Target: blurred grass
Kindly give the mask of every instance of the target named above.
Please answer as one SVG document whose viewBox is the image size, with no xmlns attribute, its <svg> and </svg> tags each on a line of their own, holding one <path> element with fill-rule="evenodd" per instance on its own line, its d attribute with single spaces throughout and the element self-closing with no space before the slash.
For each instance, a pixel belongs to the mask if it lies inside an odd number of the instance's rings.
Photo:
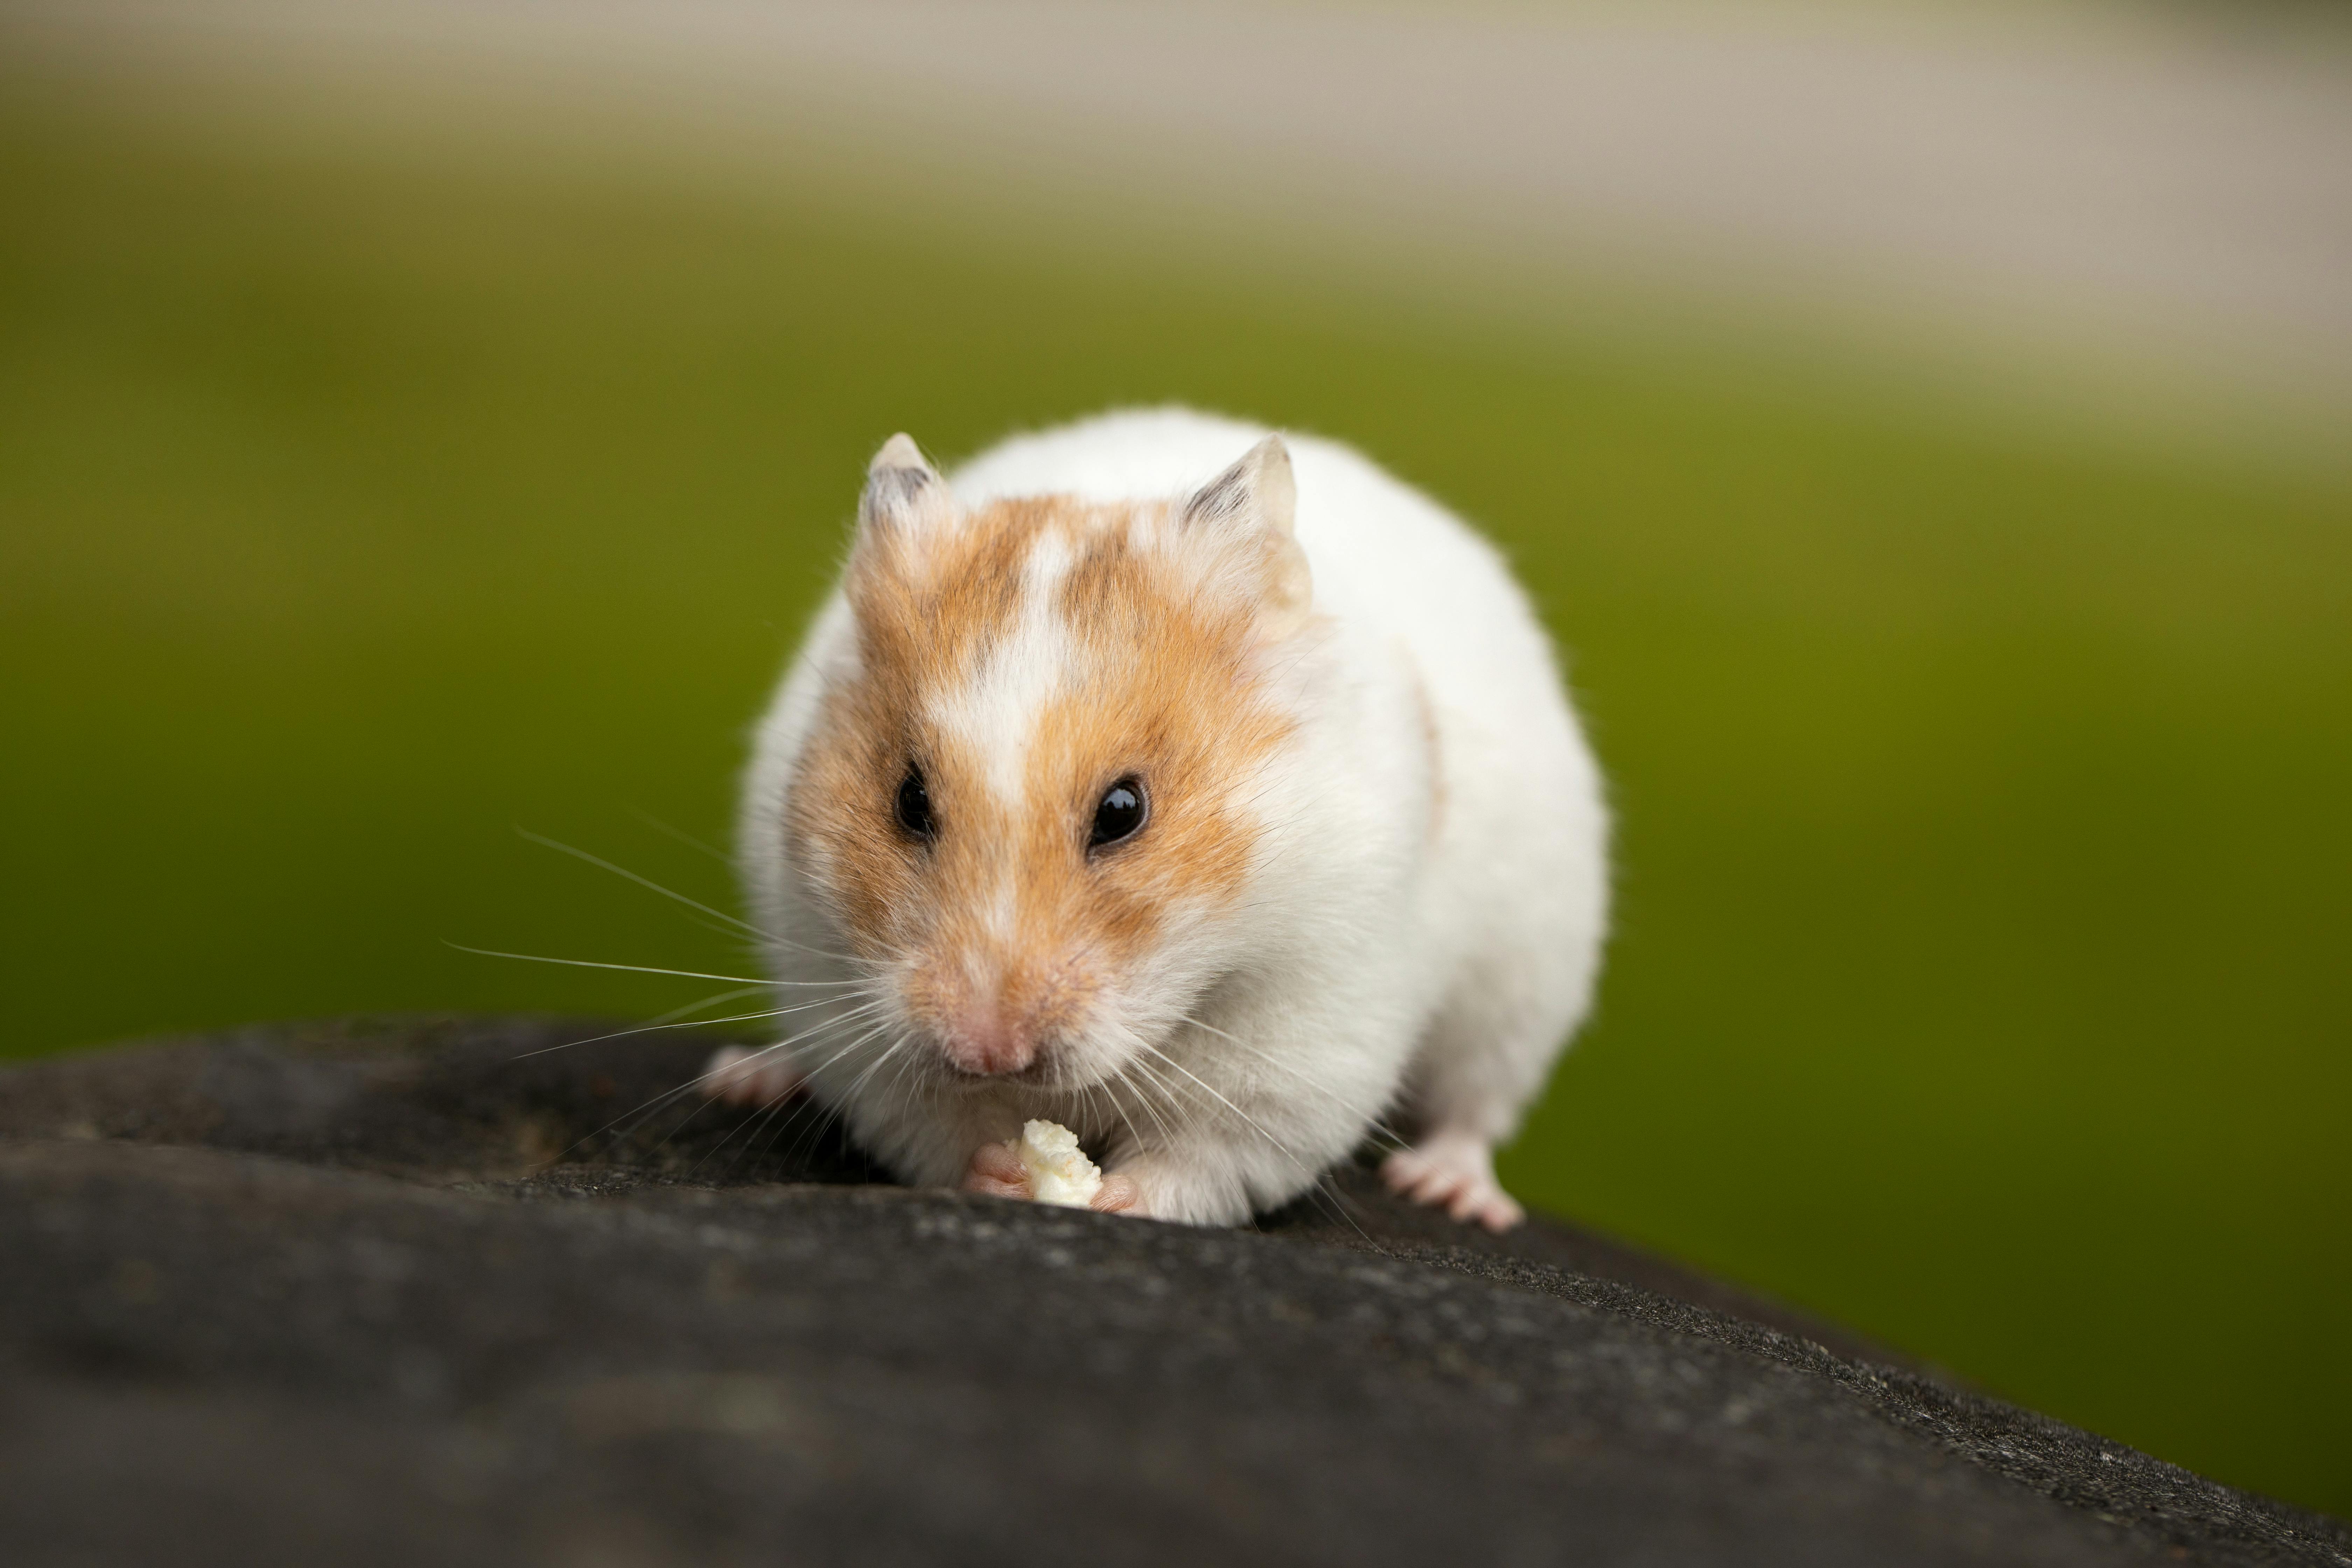
<svg viewBox="0 0 2352 1568">
<path fill-rule="evenodd" d="M 691 998 L 685 984 L 493 963 L 442 942 L 724 971 L 743 956 L 676 908 L 513 836 L 519 823 L 726 903 L 727 872 L 656 825 L 721 842 L 744 729 L 826 576 L 865 458 L 897 427 L 952 457 L 1014 428 L 1127 401 L 1181 399 L 1344 436 L 1483 521 L 1511 548 L 1565 642 L 1623 815 L 1622 915 L 1598 1025 L 1568 1059 L 1507 1171 L 1523 1194 L 1823 1309 L 2022 1400 L 2226 1479 L 2352 1513 L 2352 1173 L 2344 1125 L 2352 1099 L 2352 483 L 2181 457 L 2023 442 L 1795 369 L 1779 382 L 1693 345 L 1554 332 L 1523 340 L 1154 254 L 1113 266 L 1046 236 L 940 226 L 782 181 L 740 198 L 493 156 L 388 157 L 67 108 L 34 93 L 0 110 L 0 718 L 11 1052 L 248 1018 L 366 1009 L 528 1008 L 651 1014 Z"/>
</svg>

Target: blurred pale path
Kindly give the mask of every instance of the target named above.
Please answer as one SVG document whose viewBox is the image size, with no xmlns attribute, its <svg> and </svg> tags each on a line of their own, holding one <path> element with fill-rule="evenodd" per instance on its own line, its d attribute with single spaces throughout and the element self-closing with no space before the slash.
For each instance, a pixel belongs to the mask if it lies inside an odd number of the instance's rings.
<svg viewBox="0 0 2352 1568">
<path fill-rule="evenodd" d="M 492 97 L 570 93 L 719 132 L 740 153 L 760 128 L 826 126 L 869 145 L 912 153 L 950 183 L 1065 186 L 1124 208 L 1194 201 L 1242 226 L 1338 225 L 1341 246 L 1659 273 L 1753 297 L 1951 320 L 2020 343 L 2073 341 L 2298 393 L 2352 391 L 2352 48 L 2343 32 L 2289 13 L 2072 5 L 1961 9 L 1735 5 L 1457 6 L 917 0 L 547 4 L 523 0 L 387 0 L 351 6 L 297 0 L 67 0 L 10 6 L 21 38 L 168 58 L 416 74 Z"/>
<path fill-rule="evenodd" d="M 148 1030 L 376 1008 L 667 1012 L 700 994 L 679 982 L 473 958 L 468 944 L 727 974 L 746 957 L 687 910 L 512 834 L 520 824 L 725 905 L 724 840 L 742 731 L 832 567 L 866 458 L 898 427 L 952 459 L 1016 429 L 1121 404 L 1178 398 L 1342 436 L 1463 510 L 1506 547 L 1559 636 L 1621 812 L 1621 911 L 1598 1015 L 1507 1160 L 1522 1195 L 1811 1305 L 2037 1405 L 2231 1480 L 2351 1510 L 2352 1164 L 2341 1153 L 2352 1085 L 2352 508 L 2340 293 L 2342 119 L 2326 47 L 2219 41 L 2118 13 L 2021 8 L 1997 30 L 1918 14 L 1480 12 L 1457 24 L 1396 8 L 1169 9 L 698 8 L 112 5 L 0 8 L 0 937 L 13 1054 Z M 1969 383 L 1914 347 L 1941 322 L 1986 374 Z M 1823 347 L 1843 312 L 1885 351 L 1866 366 Z M 1575 93 L 1481 93 L 1552 59 Z M 2132 400 L 2167 385 L 2193 393 L 2143 420 Z"/>
</svg>

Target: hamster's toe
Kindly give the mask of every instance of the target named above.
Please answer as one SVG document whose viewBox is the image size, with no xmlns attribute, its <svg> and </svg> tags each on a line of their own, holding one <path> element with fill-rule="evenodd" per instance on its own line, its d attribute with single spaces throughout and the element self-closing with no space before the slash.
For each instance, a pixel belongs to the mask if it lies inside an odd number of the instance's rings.
<svg viewBox="0 0 2352 1568">
<path fill-rule="evenodd" d="M 984 1143 L 973 1152 L 961 1185 L 964 1191 L 1025 1200 L 1032 1198 L 1030 1180 L 1012 1142 Z"/>
<path fill-rule="evenodd" d="M 739 1046 L 723 1047 L 712 1054 L 698 1083 L 705 1098 L 739 1105 L 766 1107 L 788 1098 L 801 1087 L 801 1079 L 781 1045 L 756 1049 Z"/>
<path fill-rule="evenodd" d="M 1014 1141 L 985 1143 L 974 1152 L 961 1184 L 963 1191 L 1031 1201 L 1034 1195 L 1029 1174 L 1018 1154 Z M 1097 1212 L 1132 1214 L 1143 1213 L 1140 1190 L 1135 1181 L 1124 1175 L 1107 1176 L 1088 1206 Z"/>
<path fill-rule="evenodd" d="M 1477 1223 L 1495 1232 L 1507 1230 L 1524 1220 L 1524 1210 L 1500 1185 L 1493 1171 L 1491 1150 L 1485 1141 L 1473 1135 L 1439 1131 L 1416 1147 L 1395 1152 L 1382 1164 L 1383 1180 L 1395 1191 L 1424 1205 L 1443 1207 L 1455 1221 Z"/>
</svg>

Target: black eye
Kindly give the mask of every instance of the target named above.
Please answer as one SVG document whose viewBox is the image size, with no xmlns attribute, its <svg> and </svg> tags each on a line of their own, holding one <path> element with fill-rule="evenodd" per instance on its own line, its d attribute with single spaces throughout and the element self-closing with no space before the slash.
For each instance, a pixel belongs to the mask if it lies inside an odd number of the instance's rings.
<svg viewBox="0 0 2352 1568">
<path fill-rule="evenodd" d="M 1097 807 L 1089 841 L 1089 848 L 1102 847 L 1129 837 L 1141 826 L 1148 812 L 1140 781 L 1130 777 L 1119 780 L 1107 791 Z"/>
<path fill-rule="evenodd" d="M 895 806 L 897 821 L 908 835 L 929 840 L 936 836 L 936 828 L 926 787 L 919 772 L 910 768 L 898 786 Z"/>
</svg>

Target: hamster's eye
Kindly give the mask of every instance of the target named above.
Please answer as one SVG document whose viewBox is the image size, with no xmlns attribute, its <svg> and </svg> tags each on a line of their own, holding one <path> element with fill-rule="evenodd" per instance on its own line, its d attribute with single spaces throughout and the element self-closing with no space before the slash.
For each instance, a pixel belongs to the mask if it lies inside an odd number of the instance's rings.
<svg viewBox="0 0 2352 1568">
<path fill-rule="evenodd" d="M 919 771 L 910 767 L 899 784 L 896 796 L 895 810 L 898 825 L 910 836 L 926 840 L 935 837 L 937 831 L 926 786 Z"/>
<path fill-rule="evenodd" d="M 1089 840 L 1089 848 L 1103 847 L 1129 837 L 1143 825 L 1147 815 L 1147 805 L 1140 781 L 1131 776 L 1119 780 L 1108 790 L 1097 806 Z"/>
</svg>

